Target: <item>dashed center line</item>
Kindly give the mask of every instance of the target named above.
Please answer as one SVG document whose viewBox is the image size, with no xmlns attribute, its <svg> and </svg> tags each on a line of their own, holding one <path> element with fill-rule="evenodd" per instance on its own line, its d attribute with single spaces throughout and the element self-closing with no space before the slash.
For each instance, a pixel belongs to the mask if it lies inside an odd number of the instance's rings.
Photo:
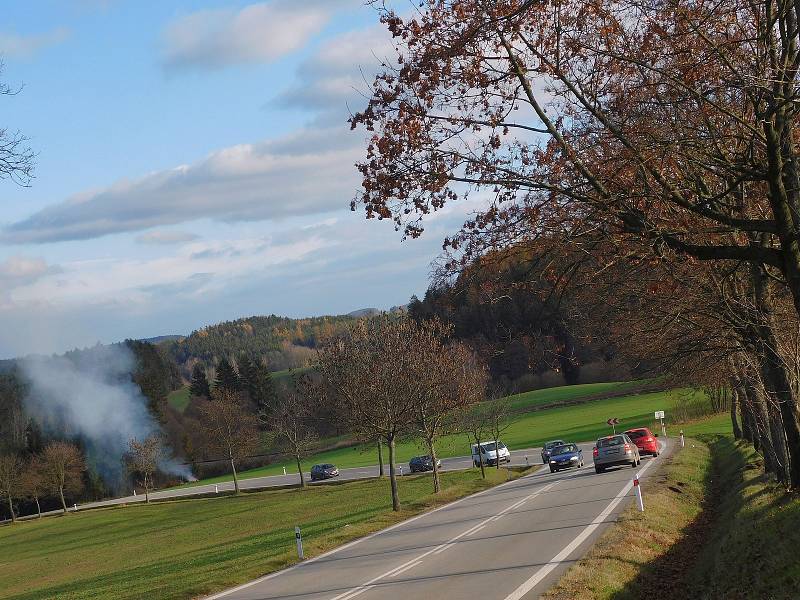
<svg viewBox="0 0 800 600">
<path fill-rule="evenodd" d="M 579 473 L 582 469 L 578 469 L 572 473 L 539 489 L 504 509 L 500 512 L 484 520 L 447 541 L 425 552 L 386 572 L 379 575 L 360 585 L 335 596 L 330 600 L 350 600 L 374 587 L 377 582 L 383 579 L 394 577 L 422 563 L 424 558 L 430 555 L 437 555 L 452 547 L 457 541 L 478 531 L 493 521 L 497 520 L 532 499 L 548 491 L 562 481 Z"/>
</svg>

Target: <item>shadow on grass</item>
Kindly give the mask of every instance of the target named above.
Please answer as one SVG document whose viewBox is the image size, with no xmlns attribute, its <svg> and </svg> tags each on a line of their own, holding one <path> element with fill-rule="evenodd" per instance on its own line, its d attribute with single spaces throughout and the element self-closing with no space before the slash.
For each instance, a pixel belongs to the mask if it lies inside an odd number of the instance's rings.
<svg viewBox="0 0 800 600">
<path fill-rule="evenodd" d="M 738 510 L 745 501 L 741 491 L 741 473 L 747 463 L 744 455 L 737 450 L 734 440 L 726 436 L 709 436 L 704 439 L 711 451 L 711 463 L 703 478 L 704 500 L 699 514 L 683 529 L 680 540 L 657 559 L 639 566 L 639 575 L 624 588 L 612 596 L 615 600 L 625 600 L 647 597 L 695 598 L 708 597 L 697 590 L 696 566 L 705 561 L 703 555 L 713 551 L 716 526 L 721 523 L 720 498 L 724 492 L 726 496 L 726 512 Z"/>
</svg>

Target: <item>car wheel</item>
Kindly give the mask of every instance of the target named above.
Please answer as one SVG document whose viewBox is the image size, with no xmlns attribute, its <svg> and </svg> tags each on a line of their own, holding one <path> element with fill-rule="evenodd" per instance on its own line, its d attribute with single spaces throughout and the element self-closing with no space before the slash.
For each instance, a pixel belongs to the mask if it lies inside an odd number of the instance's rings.
<svg viewBox="0 0 800 600">
<path fill-rule="evenodd" d="M 659 456 L 659 452 L 657 451 L 653 453 L 654 458 L 655 457 L 658 457 Z"/>
<path fill-rule="evenodd" d="M 579 465 L 579 468 L 583 468 L 584 467 L 584 463 L 582 460 Z"/>
<path fill-rule="evenodd" d="M 595 466 L 595 470 L 597 474 L 599 474 L 603 472 L 605 470 L 601 467 L 597 466 Z"/>
<path fill-rule="evenodd" d="M 557 470 L 552 467 L 550 467 L 550 472 L 553 473 Z"/>
<path fill-rule="evenodd" d="M 633 460 L 631 463 L 631 467 L 634 468 L 636 468 L 637 464 L 636 460 Z"/>
</svg>

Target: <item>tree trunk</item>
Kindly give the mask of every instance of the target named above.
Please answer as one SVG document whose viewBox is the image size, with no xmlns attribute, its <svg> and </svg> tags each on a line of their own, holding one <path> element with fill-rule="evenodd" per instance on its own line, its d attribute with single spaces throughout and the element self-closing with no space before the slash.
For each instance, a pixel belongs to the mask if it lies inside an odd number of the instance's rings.
<svg viewBox="0 0 800 600">
<path fill-rule="evenodd" d="M 742 438 L 742 432 L 739 426 L 737 418 L 737 410 L 738 390 L 734 389 L 730 395 L 730 413 L 733 431 L 734 438 L 738 440 Z"/>
<path fill-rule="evenodd" d="M 63 511 L 66 515 L 67 509 L 64 496 L 63 489 L 63 485 L 59 486 L 59 493 Z"/>
<path fill-rule="evenodd" d="M 238 479 L 236 471 L 235 464 L 233 457 L 231 455 L 230 459 L 230 463 L 232 470 L 235 492 L 238 495 L 240 492 Z"/>
<path fill-rule="evenodd" d="M 761 363 L 761 376 L 769 396 L 766 404 L 779 411 L 784 435 L 780 436 L 782 442 L 785 438 L 786 452 L 785 464 L 789 478 L 787 483 L 794 488 L 800 487 L 800 421 L 798 421 L 798 407 L 791 383 L 791 376 L 779 352 L 778 342 L 774 333 L 774 317 L 772 311 L 769 284 L 762 268 L 754 268 L 754 286 L 756 307 L 761 316 L 761 320 L 757 325 L 759 342 L 758 353 Z"/>
<path fill-rule="evenodd" d="M 12 499 L 10 494 L 7 496 L 9 509 L 10 511 L 12 524 L 16 522 L 16 516 L 14 511 Z"/>
<path fill-rule="evenodd" d="M 499 469 L 500 462 L 499 459 L 498 440 L 496 439 L 495 438 L 494 442 L 496 470 L 500 470 Z"/>
<path fill-rule="evenodd" d="M 378 456 L 379 472 L 379 476 L 380 478 L 384 477 L 384 466 L 382 452 L 382 443 L 380 438 L 378 438 L 377 443 Z"/>
<path fill-rule="evenodd" d="M 441 489 L 440 483 L 439 470 L 437 464 L 437 458 L 434 441 L 430 439 L 427 442 L 430 457 L 432 461 L 433 473 L 434 493 L 440 493 Z"/>
<path fill-rule="evenodd" d="M 36 503 L 37 509 L 38 518 L 42 518 L 40 504 L 38 496 L 35 496 L 34 498 Z"/>
<path fill-rule="evenodd" d="M 477 448 L 479 463 L 482 479 L 486 479 L 485 468 L 481 450 L 481 444 L 480 440 L 477 440 Z"/>
<path fill-rule="evenodd" d="M 149 504 L 150 501 L 149 496 L 149 488 L 150 488 L 147 474 L 145 474 L 144 479 L 144 483 L 146 499 L 146 504 Z"/>
<path fill-rule="evenodd" d="M 300 478 L 300 484 L 301 488 L 305 488 L 306 486 L 304 475 L 301 462 L 300 455 L 295 455 L 298 471 Z"/>
<path fill-rule="evenodd" d="M 395 468 L 395 442 L 393 434 L 392 436 L 387 436 L 387 441 L 389 456 L 389 471 L 392 499 L 392 505 L 393 511 L 400 511 L 400 505 L 397 482 Z"/>
</svg>

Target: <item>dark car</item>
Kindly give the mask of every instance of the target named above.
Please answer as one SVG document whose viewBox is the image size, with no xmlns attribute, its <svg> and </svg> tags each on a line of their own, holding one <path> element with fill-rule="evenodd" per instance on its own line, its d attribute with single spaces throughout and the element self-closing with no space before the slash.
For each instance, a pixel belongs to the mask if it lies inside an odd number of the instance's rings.
<svg viewBox="0 0 800 600">
<path fill-rule="evenodd" d="M 562 440 L 555 440 L 553 441 L 549 441 L 544 444 L 541 455 L 543 464 L 548 464 L 549 460 L 550 454 L 551 449 L 557 446 L 564 445 L 565 442 Z"/>
<path fill-rule="evenodd" d="M 551 472 L 556 472 L 563 469 L 576 467 L 578 468 L 583 467 L 583 463 L 582 450 L 575 444 L 569 443 L 554 447 L 550 450 L 549 463 Z"/>
<path fill-rule="evenodd" d="M 425 456 L 419 456 L 412 458 L 409 462 L 409 467 L 411 472 L 418 472 L 433 471 L 433 462 L 430 456 Z M 437 468 L 441 468 L 441 461 L 437 458 Z"/>
<path fill-rule="evenodd" d="M 319 464 L 313 466 L 311 470 L 311 481 L 328 479 L 340 476 L 339 475 L 339 470 L 332 464 Z"/>
</svg>

